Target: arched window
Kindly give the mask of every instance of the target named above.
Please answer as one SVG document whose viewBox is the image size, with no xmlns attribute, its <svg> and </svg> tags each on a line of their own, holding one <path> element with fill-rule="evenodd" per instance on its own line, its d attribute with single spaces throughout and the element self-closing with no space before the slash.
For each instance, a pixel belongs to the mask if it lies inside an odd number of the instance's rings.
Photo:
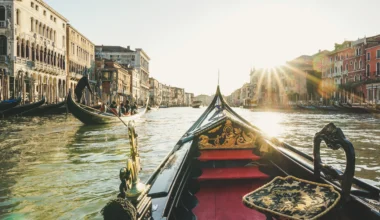
<svg viewBox="0 0 380 220">
<path fill-rule="evenodd" d="M 376 74 L 379 75 L 380 75 L 380 62 L 377 62 L 376 67 Z"/>
<path fill-rule="evenodd" d="M 7 55 L 7 39 L 4 35 L 0 35 L 0 55 Z"/>
<path fill-rule="evenodd" d="M 5 16 L 6 18 L 5 13 L 5 7 L 4 6 L 0 6 L 0 21 L 5 21 Z"/>
<path fill-rule="evenodd" d="M 359 64 L 359 69 L 362 69 L 362 61 L 360 59 Z"/>
</svg>

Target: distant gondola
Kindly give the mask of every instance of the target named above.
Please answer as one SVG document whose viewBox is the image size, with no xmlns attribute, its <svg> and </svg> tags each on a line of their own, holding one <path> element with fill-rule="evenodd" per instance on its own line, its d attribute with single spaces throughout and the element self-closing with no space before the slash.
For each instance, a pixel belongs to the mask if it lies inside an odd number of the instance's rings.
<svg viewBox="0 0 380 220">
<path fill-rule="evenodd" d="M 26 104 L 14 107 L 10 109 L 4 111 L 0 113 L 0 116 L 4 118 L 8 117 L 23 114 L 21 113 L 26 112 L 38 107 L 44 104 L 45 102 L 45 97 L 43 97 L 42 100 L 39 101 L 34 103 Z"/>
<path fill-rule="evenodd" d="M 23 113 L 20 114 L 23 116 L 41 116 L 49 114 L 53 114 L 57 112 L 57 109 L 62 108 L 63 108 L 66 102 L 67 101 L 63 101 L 55 104 L 52 104 L 42 105 L 29 111 L 27 111 Z"/>
<path fill-rule="evenodd" d="M 312 157 L 277 139 L 269 136 L 240 116 L 227 104 L 221 94 L 218 86 L 215 97 L 207 109 L 181 138 L 145 184 L 139 182 L 138 173 L 140 169 L 138 149 L 135 132 L 132 124 L 128 126 L 131 148 L 131 158 L 120 172 L 120 192 L 117 199 L 110 201 L 102 211 L 105 219 L 152 219 L 185 220 L 189 219 L 208 220 L 223 219 L 227 220 L 254 219 L 262 220 L 275 218 L 296 219 L 362 219 L 371 220 L 380 218 L 380 189 L 354 177 L 355 167 L 355 152 L 353 146 L 346 138 L 341 130 L 330 123 L 314 136 L 314 145 Z M 346 168 L 343 173 L 326 164 L 322 163 L 320 151 L 321 140 L 325 142 L 330 150 L 344 149 L 346 156 Z"/>
<path fill-rule="evenodd" d="M 20 104 L 21 100 L 22 100 L 20 96 L 19 98 L 15 99 L 0 101 L 0 113 L 8 109 L 10 109 Z"/>
<path fill-rule="evenodd" d="M 69 111 L 75 117 L 79 120 L 88 125 L 105 124 L 119 122 L 120 122 L 121 119 L 123 122 L 127 122 L 131 120 L 134 120 L 142 116 L 147 110 L 148 103 L 147 103 L 145 108 L 138 113 L 133 115 L 123 116 L 118 117 L 114 114 L 108 113 L 104 113 L 97 109 L 92 108 L 87 106 L 76 103 L 73 99 L 71 90 L 69 90 L 67 97 L 66 101 L 67 100 L 66 104 Z"/>
</svg>

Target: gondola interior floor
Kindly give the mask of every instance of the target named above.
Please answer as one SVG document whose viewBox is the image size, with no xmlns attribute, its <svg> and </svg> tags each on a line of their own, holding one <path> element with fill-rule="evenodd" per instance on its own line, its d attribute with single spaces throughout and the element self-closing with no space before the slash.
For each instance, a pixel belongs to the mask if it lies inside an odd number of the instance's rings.
<svg viewBox="0 0 380 220">
<path fill-rule="evenodd" d="M 201 185 L 200 190 L 195 195 L 198 200 L 198 205 L 193 209 L 193 213 L 196 215 L 198 220 L 257 220 L 265 220 L 266 218 L 264 214 L 248 208 L 243 205 L 242 201 L 242 197 L 246 194 L 254 190 L 267 182 L 264 180 L 228 180 L 218 181 L 212 180 L 214 181 L 204 181 L 200 183 Z"/>
</svg>

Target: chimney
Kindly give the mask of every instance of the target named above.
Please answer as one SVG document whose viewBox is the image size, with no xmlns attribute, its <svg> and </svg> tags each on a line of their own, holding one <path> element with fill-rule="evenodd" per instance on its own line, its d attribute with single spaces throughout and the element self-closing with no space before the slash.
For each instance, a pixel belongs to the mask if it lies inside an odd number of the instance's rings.
<svg viewBox="0 0 380 220">
<path fill-rule="evenodd" d="M 127 49 L 130 50 L 130 46 L 127 46 Z"/>
</svg>

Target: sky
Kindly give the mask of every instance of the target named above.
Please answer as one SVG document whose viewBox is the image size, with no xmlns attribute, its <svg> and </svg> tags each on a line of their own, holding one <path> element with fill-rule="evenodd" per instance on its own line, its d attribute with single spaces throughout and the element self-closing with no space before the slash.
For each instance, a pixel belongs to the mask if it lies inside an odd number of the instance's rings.
<svg viewBox="0 0 380 220">
<path fill-rule="evenodd" d="M 220 74 L 220 84 L 223 94 L 228 95 L 249 81 L 250 68 L 274 67 L 302 55 L 312 55 L 320 50 L 332 50 L 336 43 L 380 34 L 377 21 L 379 4 L 379 0 L 364 0 L 360 1 L 346 0 L 195 0 L 188 1 L 174 0 L 141 0 L 137 1 L 127 0 L 44 0 L 51 6 L 68 19 L 69 23 L 97 45 L 112 45 L 143 49 L 150 58 L 150 76 L 167 85 L 185 88 L 186 92 L 197 94 L 214 94 L 218 80 L 218 70 Z"/>
</svg>

